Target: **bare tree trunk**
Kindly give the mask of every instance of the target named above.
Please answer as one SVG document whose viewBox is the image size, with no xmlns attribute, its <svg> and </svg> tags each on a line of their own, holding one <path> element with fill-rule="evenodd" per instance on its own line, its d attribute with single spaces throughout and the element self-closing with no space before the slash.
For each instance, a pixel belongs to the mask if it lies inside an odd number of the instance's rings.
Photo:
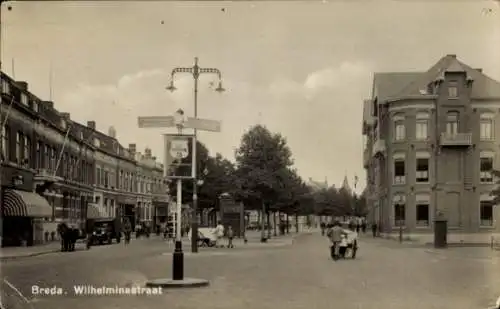
<svg viewBox="0 0 500 309">
<path fill-rule="evenodd" d="M 261 242 L 266 242 L 265 227 L 265 215 L 264 217 L 265 209 L 265 204 L 263 200 L 262 202 L 262 211 L 260 216 L 261 232 Z"/>
<path fill-rule="evenodd" d="M 299 231 L 299 226 L 298 219 L 298 215 L 299 214 L 295 213 L 295 217 L 296 233 L 300 232 Z"/>
<path fill-rule="evenodd" d="M 290 225 L 289 222 L 289 216 L 290 215 L 286 214 L 286 232 L 288 235 L 290 231 L 289 230 Z"/>
<path fill-rule="evenodd" d="M 273 217 L 274 233 L 275 238 L 277 235 L 277 231 L 276 212 L 273 212 Z"/>
<path fill-rule="evenodd" d="M 270 212 L 269 210 L 266 215 L 267 217 L 267 233 L 268 231 L 267 235 L 268 237 L 266 238 L 270 239 L 271 237 L 272 229 L 271 231 Z"/>
</svg>

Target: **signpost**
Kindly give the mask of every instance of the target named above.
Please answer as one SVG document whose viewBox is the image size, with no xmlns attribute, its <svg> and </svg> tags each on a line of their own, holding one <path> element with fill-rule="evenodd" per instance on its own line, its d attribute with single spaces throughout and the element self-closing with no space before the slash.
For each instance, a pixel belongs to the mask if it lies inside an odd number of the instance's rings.
<svg viewBox="0 0 500 309">
<path fill-rule="evenodd" d="M 200 279 L 184 279 L 184 257 L 182 249 L 181 227 L 182 197 L 182 180 L 191 180 L 196 178 L 196 166 L 195 162 L 196 158 L 196 141 L 194 135 L 187 135 L 182 133 L 182 128 L 187 128 L 217 132 L 220 131 L 220 122 L 212 120 L 185 117 L 183 110 L 178 110 L 175 115 L 169 116 L 138 117 L 138 124 L 139 128 L 162 128 L 177 127 L 179 134 L 164 134 L 164 144 L 165 148 L 164 161 L 164 177 L 173 180 L 177 180 L 177 194 L 176 198 L 177 204 L 176 236 L 175 249 L 173 253 L 173 269 L 172 280 L 159 279 L 148 283 L 149 286 L 162 286 L 166 287 L 173 286 L 200 286 L 207 285 L 208 281 Z M 186 160 L 191 156 L 191 160 Z M 189 145 L 191 142 L 191 150 Z"/>
</svg>

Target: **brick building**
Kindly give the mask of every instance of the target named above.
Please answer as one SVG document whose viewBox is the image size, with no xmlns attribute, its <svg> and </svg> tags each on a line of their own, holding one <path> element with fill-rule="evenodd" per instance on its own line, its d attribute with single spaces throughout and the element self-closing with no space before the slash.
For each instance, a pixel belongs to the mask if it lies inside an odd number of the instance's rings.
<svg viewBox="0 0 500 309">
<path fill-rule="evenodd" d="M 156 162 L 150 151 L 136 160 L 135 144 L 127 150 L 117 141 L 115 129 L 110 128 L 108 134 L 99 132 L 94 121 L 89 121 L 86 126 L 71 120 L 70 114 L 59 112 L 51 101 L 43 101 L 28 91 L 28 83 L 16 81 L 1 72 L 1 151 L 2 224 L 1 229 L 3 238 L 2 245 L 19 245 L 25 242 L 29 245 L 57 239 L 57 224 L 64 221 L 76 227 L 83 228 L 87 218 L 130 216 L 133 224 L 141 218 L 151 222 L 154 213 L 152 205 L 154 192 L 166 192 L 166 186 L 161 172 L 162 166 Z"/>
<path fill-rule="evenodd" d="M 491 234 L 500 232 L 500 211 L 493 205 L 490 193 L 494 186 L 493 169 L 499 169 L 500 165 L 498 145 L 500 141 L 500 103 L 500 83 L 486 76 L 481 69 L 472 68 L 457 59 L 456 55 L 446 55 L 425 72 L 374 73 L 372 98 L 364 102 L 363 131 L 366 141 L 363 163 L 367 172 L 367 191 L 370 220 L 378 222 L 385 234 L 396 233 L 401 229 L 411 237 L 430 241 L 432 237 L 433 221 L 438 213 L 447 217 L 451 241 L 465 241 L 488 240 Z"/>
<path fill-rule="evenodd" d="M 55 110 L 53 102 L 41 100 L 28 90 L 28 84 L 24 82 L 16 82 L 2 72 L 1 76 L 2 100 L 2 131 L 2 198 L 3 227 L 5 246 L 18 244 L 23 240 L 30 244 L 43 242 L 56 237 L 56 224 L 64 220 L 77 225 L 83 222 L 85 214 L 85 200 L 90 196 L 92 177 L 93 153 L 91 145 L 86 144 L 80 132 L 74 129 L 67 117 Z M 12 187 L 12 181 L 15 177 L 18 184 Z M 22 225 L 23 231 L 12 231 Z M 48 183 L 54 184 L 49 189 L 44 185 Z"/>
</svg>

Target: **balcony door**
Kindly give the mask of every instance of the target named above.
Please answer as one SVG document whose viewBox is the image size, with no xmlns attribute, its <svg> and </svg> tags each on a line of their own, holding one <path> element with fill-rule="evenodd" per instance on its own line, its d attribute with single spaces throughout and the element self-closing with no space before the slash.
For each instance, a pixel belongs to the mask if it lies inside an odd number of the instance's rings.
<svg viewBox="0 0 500 309">
<path fill-rule="evenodd" d="M 447 135 L 451 135 L 452 136 L 458 134 L 459 124 L 459 113 L 457 112 L 448 112 L 446 116 L 446 131 Z"/>
</svg>

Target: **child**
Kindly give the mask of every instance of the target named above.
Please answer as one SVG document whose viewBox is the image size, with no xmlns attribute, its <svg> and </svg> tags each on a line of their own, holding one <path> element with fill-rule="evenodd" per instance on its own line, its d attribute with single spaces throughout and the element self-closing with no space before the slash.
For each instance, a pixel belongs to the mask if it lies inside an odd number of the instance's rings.
<svg viewBox="0 0 500 309">
<path fill-rule="evenodd" d="M 228 240 L 228 246 L 226 247 L 230 248 L 234 248 L 233 244 L 233 240 L 234 234 L 232 228 L 232 226 L 228 226 L 227 234 Z"/>
</svg>

